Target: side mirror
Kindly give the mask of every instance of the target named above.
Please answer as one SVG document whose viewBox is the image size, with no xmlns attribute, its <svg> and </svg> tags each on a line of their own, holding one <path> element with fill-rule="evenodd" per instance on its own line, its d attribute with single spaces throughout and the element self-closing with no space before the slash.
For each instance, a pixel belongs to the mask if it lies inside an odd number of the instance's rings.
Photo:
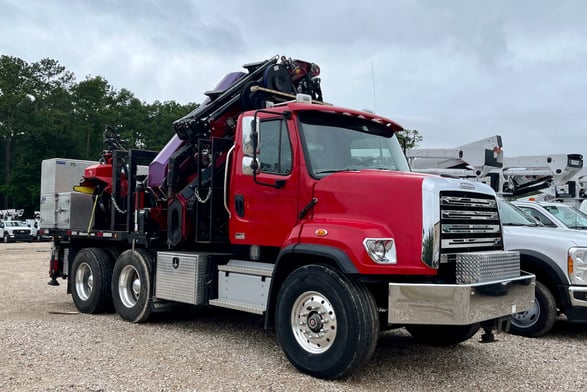
<svg viewBox="0 0 587 392">
<path fill-rule="evenodd" d="M 261 152 L 258 150 L 259 144 L 259 121 L 255 116 L 251 121 L 250 143 L 253 149 L 253 157 Z"/>
<path fill-rule="evenodd" d="M 255 117 L 251 116 L 244 118 L 242 123 L 243 125 L 242 142 L 245 156 L 252 157 L 260 153 L 259 149 L 259 121 Z"/>
</svg>

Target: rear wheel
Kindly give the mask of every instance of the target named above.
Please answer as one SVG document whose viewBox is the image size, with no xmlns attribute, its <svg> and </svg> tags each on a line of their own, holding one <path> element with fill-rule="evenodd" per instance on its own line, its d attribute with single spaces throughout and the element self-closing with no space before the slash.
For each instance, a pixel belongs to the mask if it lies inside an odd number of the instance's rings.
<svg viewBox="0 0 587 392">
<path fill-rule="evenodd" d="M 114 306 L 116 311 L 124 320 L 136 323 L 147 321 L 151 314 L 152 308 L 153 278 L 152 280 L 153 257 L 148 251 L 141 249 L 135 250 L 128 250 L 122 253 L 116 262 L 113 273 L 112 284 L 112 294 Z"/>
<path fill-rule="evenodd" d="M 297 369 L 313 376 L 326 379 L 335 379 L 345 376 L 368 361 L 374 352 L 377 342 L 379 327 L 377 308 L 370 292 L 357 280 L 329 267 L 320 265 L 309 265 L 300 268 L 292 273 L 285 281 L 278 294 L 275 317 L 277 337 L 286 356 Z"/>
<path fill-rule="evenodd" d="M 72 265 L 71 278 L 71 287 L 72 297 L 77 309 L 81 312 L 94 314 L 101 313 L 107 310 L 111 307 L 112 301 L 110 288 L 112 276 L 112 266 L 107 255 L 102 249 L 96 248 L 84 248 L 79 251 L 75 257 Z"/>
<path fill-rule="evenodd" d="M 469 339 L 476 334 L 480 327 L 478 323 L 474 324 L 461 326 L 459 325 L 409 325 L 405 327 L 411 335 L 419 342 L 428 345 L 442 347 L 456 345 Z"/>
<path fill-rule="evenodd" d="M 556 320 L 557 314 L 557 307 L 554 297 L 548 288 L 540 282 L 536 280 L 535 293 L 535 299 L 533 307 L 527 311 L 514 314 L 511 317 L 511 323 L 509 331 L 513 334 L 529 337 L 539 337 L 545 335 L 553 326 Z"/>
</svg>

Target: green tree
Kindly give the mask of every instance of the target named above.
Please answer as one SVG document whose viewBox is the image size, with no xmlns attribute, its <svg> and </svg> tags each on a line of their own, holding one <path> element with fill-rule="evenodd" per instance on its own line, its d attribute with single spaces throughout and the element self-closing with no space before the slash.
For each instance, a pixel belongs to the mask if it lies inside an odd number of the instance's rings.
<svg viewBox="0 0 587 392">
<path fill-rule="evenodd" d="M 72 111 L 71 116 L 73 123 L 71 125 L 75 133 L 73 136 L 78 149 L 68 157 L 74 158 L 91 159 L 98 159 L 102 150 L 102 136 L 105 124 L 110 122 L 115 95 L 115 91 L 105 79 L 99 76 L 94 77 L 87 77 L 84 81 L 80 82 L 72 88 Z"/>
<path fill-rule="evenodd" d="M 403 129 L 405 130 L 395 133 L 404 151 L 411 149 L 416 148 L 423 139 L 417 130 Z"/>
<path fill-rule="evenodd" d="M 2 146 L 1 160 L 3 160 L 0 187 L 0 205 L 4 208 L 19 206 L 23 203 L 28 204 L 35 194 L 38 202 L 38 179 L 40 175 L 40 162 L 37 158 L 46 151 L 47 144 L 55 143 L 53 135 L 46 135 L 47 131 L 51 131 L 51 127 L 47 127 L 45 123 L 49 119 L 47 106 L 56 103 L 56 95 L 66 96 L 73 80 L 73 74 L 67 71 L 54 60 L 47 59 L 31 64 L 14 57 L 0 56 L 0 142 Z"/>
</svg>

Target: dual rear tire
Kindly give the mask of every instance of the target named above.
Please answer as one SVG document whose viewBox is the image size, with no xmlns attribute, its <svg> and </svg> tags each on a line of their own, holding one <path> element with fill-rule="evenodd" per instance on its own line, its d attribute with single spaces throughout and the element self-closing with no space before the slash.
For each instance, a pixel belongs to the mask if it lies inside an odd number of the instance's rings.
<svg viewBox="0 0 587 392">
<path fill-rule="evenodd" d="M 83 313 L 97 314 L 109 311 L 113 309 L 125 320 L 136 323 L 144 322 L 150 317 L 152 310 L 152 296 L 153 284 L 152 279 L 153 257 L 151 253 L 142 249 L 125 251 L 120 256 L 118 251 L 99 248 L 84 248 L 79 251 L 75 257 L 72 265 L 71 282 L 71 290 L 74 303 L 77 309 Z"/>
</svg>

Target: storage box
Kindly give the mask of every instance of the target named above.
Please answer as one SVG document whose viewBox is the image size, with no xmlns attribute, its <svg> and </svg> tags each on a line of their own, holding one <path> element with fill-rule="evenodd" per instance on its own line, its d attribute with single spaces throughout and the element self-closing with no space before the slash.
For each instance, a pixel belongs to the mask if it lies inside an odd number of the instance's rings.
<svg viewBox="0 0 587 392">
<path fill-rule="evenodd" d="M 57 158 L 42 160 L 41 177 L 41 195 L 46 195 L 72 191 L 73 186 L 78 185 L 83 176 L 85 168 L 97 164 L 97 161 L 80 160 Z"/>
<path fill-rule="evenodd" d="M 40 211 L 41 219 L 40 228 L 50 228 L 87 230 L 92 208 L 92 199 L 91 195 L 72 192 L 73 186 L 78 185 L 83 178 L 84 170 L 88 167 L 99 163 L 95 161 L 58 158 L 42 160 Z"/>
<path fill-rule="evenodd" d="M 183 303 L 198 305 L 204 304 L 208 301 L 207 280 L 207 274 L 209 267 L 209 255 L 201 253 L 177 252 L 157 252 L 157 261 L 155 285 L 155 296 L 159 299 L 171 300 Z"/>
<path fill-rule="evenodd" d="M 269 289 L 271 282 L 272 271 L 274 266 L 269 264 L 239 260 L 230 260 L 228 264 L 223 266 L 218 266 L 218 298 L 220 301 L 245 304 L 249 306 L 265 309 L 267 304 Z"/>
<path fill-rule="evenodd" d="M 40 204 L 41 219 L 40 226 L 43 228 L 82 230 L 87 230 L 92 211 L 92 195 L 74 192 L 61 192 L 63 193 L 41 195 L 41 206 Z"/>
</svg>

